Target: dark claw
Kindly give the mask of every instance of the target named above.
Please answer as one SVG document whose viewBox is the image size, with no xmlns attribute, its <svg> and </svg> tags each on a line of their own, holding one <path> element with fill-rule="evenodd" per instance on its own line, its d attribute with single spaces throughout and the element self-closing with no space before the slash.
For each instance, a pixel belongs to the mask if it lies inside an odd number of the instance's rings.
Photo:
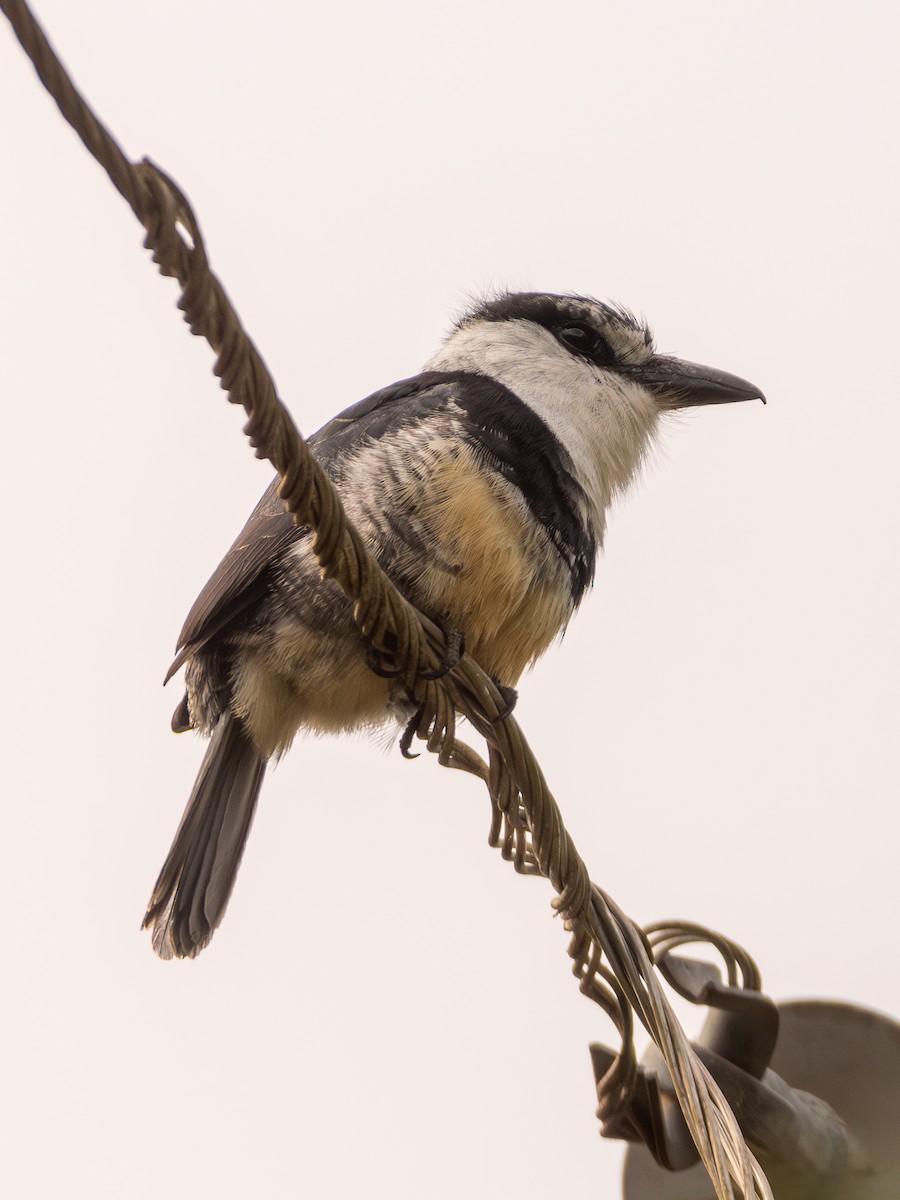
<svg viewBox="0 0 900 1200">
<path fill-rule="evenodd" d="M 518 694 L 515 688 L 505 686 L 501 684 L 495 678 L 494 682 L 502 696 L 506 702 L 506 706 L 495 719 L 495 722 L 501 722 L 510 716 L 514 709 L 518 699 Z"/>
<path fill-rule="evenodd" d="M 379 658 L 373 651 L 369 650 L 367 654 L 367 665 L 370 670 L 379 677 L 387 679 L 398 679 L 403 673 L 401 670 L 393 669 L 388 669 L 380 665 Z"/>
<path fill-rule="evenodd" d="M 418 677 L 424 681 L 435 681 L 441 679 L 457 665 L 465 652 L 465 638 L 462 631 L 455 629 L 448 630 L 444 629 L 445 636 L 447 643 L 447 651 L 446 656 L 440 667 L 434 672 L 423 673 Z"/>
<path fill-rule="evenodd" d="M 409 761 L 415 759 L 421 756 L 417 753 L 411 753 L 410 748 L 417 731 L 418 726 L 424 711 L 424 705 L 419 707 L 404 729 L 399 740 L 399 746 L 402 756 Z"/>
</svg>

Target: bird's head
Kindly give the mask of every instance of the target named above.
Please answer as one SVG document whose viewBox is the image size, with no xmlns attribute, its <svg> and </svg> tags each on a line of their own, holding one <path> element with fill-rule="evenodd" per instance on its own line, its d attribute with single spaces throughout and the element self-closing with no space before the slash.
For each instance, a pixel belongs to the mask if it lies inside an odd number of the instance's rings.
<svg viewBox="0 0 900 1200">
<path fill-rule="evenodd" d="M 470 371 L 493 377 L 512 391 L 545 421 L 572 457 L 580 481 L 602 514 L 615 494 L 629 483 L 642 461 L 664 412 L 696 406 L 765 398 L 760 390 L 741 378 L 719 370 L 657 353 L 650 329 L 627 310 L 586 297 L 537 293 L 508 293 L 480 303 L 462 315 L 441 350 L 427 364 L 428 369 Z"/>
</svg>

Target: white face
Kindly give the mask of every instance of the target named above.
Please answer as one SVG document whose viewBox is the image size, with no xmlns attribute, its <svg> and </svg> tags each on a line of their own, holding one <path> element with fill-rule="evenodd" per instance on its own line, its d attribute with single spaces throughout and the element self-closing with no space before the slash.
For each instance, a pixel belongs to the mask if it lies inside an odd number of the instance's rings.
<svg viewBox="0 0 900 1200">
<path fill-rule="evenodd" d="M 603 367 L 568 349 L 550 330 L 528 319 L 486 320 L 475 318 L 463 323 L 425 367 L 431 370 L 466 370 L 490 376 L 505 385 L 538 414 L 569 452 L 581 483 L 593 504 L 592 520 L 601 536 L 605 523 L 605 511 L 615 494 L 627 486 L 642 462 L 658 424 L 661 408 L 650 392 L 634 380 L 617 373 L 615 366 Z M 644 331 L 602 306 L 566 299 L 565 313 L 599 330 L 620 364 L 639 365 L 653 357 L 653 342 Z"/>
</svg>

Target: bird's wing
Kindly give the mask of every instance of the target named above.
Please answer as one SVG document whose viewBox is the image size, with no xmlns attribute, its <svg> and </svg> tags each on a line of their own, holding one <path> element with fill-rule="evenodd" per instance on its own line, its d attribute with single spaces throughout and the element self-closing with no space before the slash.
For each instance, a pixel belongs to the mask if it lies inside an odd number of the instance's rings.
<svg viewBox="0 0 900 1200">
<path fill-rule="evenodd" d="M 277 494 L 279 478 L 273 479 L 245 526 L 193 604 L 178 639 L 176 657 L 167 673 L 166 682 L 184 662 L 264 595 L 268 587 L 271 568 L 292 543 L 308 534 L 308 530 L 296 525 Z M 427 372 L 380 390 L 342 412 L 308 440 L 320 464 L 331 474 L 338 462 L 366 441 L 376 440 L 388 432 L 421 420 L 425 414 L 446 405 L 452 397 L 451 376 L 438 372 Z"/>
</svg>

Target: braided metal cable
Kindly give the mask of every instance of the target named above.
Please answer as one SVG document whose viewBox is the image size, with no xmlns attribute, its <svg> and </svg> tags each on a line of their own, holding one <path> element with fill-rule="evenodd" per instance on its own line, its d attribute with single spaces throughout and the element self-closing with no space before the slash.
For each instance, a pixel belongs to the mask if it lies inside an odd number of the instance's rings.
<svg viewBox="0 0 900 1200">
<path fill-rule="evenodd" d="M 231 403 L 242 405 L 247 413 L 246 433 L 258 456 L 268 458 L 281 476 L 280 495 L 297 522 L 316 531 L 313 546 L 324 575 L 333 578 L 352 601 L 357 625 L 385 668 L 398 673 L 421 708 L 415 733 L 442 764 L 471 772 L 486 782 L 492 805 L 490 840 L 521 873 L 544 875 L 558 894 L 552 903 L 573 935 L 568 950 L 582 991 L 609 1013 L 622 1039 L 622 1049 L 597 1091 L 601 1115 L 613 1114 L 629 1102 L 636 1076 L 632 1012 L 636 1013 L 659 1048 L 671 1074 L 685 1118 L 720 1200 L 771 1200 L 771 1192 L 723 1096 L 694 1053 L 662 990 L 648 939 L 590 879 L 539 766 L 509 708 L 508 700 L 468 654 L 454 660 L 441 629 L 406 601 L 372 557 L 344 510 L 337 492 L 316 461 L 279 398 L 263 360 L 243 328 L 219 280 L 210 270 L 200 230 L 188 203 L 175 184 L 148 160 L 132 164 L 78 93 L 23 0 L 0 0 L 1 7 L 58 107 L 134 211 L 146 230 L 145 242 L 162 274 L 176 278 L 181 286 L 179 305 L 193 334 L 206 338 L 216 354 L 214 370 Z M 455 737 L 457 712 L 467 717 L 488 744 L 488 763 Z"/>
<path fill-rule="evenodd" d="M 745 949 L 724 935 L 698 924 L 681 921 L 654 922 L 645 927 L 644 932 L 657 960 L 680 946 L 698 943 L 712 946 L 718 953 L 725 967 L 728 985 L 748 990 L 760 991 L 762 986 L 761 974 L 756 963 Z"/>
</svg>

